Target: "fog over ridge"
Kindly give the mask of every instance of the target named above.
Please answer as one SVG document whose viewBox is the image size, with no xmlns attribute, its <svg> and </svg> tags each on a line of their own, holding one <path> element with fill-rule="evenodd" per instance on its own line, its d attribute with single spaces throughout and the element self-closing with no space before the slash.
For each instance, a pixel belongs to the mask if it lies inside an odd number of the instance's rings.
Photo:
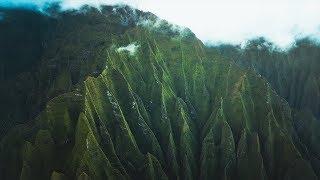
<svg viewBox="0 0 320 180">
<path fill-rule="evenodd" d="M 5 0 L 0 2 L 0 6 L 32 6 L 41 9 L 49 3 L 56 2 L 61 2 L 62 9 L 78 8 L 85 4 L 98 7 L 102 5 L 126 4 L 138 9 L 151 12 L 164 19 L 168 20 L 169 22 L 190 28 L 203 42 L 209 43 L 227 43 L 238 44 L 253 38 L 262 36 L 281 47 L 287 47 L 297 38 L 308 36 L 314 39 L 320 39 L 320 1 L 316 0 L 306 0 L 302 1 L 296 0 L 225 0 L 191 0 L 189 1 L 177 0 L 106 0 L 15 0 Z"/>
</svg>

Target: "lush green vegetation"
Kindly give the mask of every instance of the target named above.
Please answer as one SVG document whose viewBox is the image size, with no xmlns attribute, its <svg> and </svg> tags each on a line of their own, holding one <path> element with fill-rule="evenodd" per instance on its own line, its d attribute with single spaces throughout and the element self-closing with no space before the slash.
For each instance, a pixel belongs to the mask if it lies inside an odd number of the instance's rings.
<svg viewBox="0 0 320 180">
<path fill-rule="evenodd" d="M 50 35 L 40 60 L 35 66 L 36 71 L 32 71 L 33 78 L 21 81 L 29 83 L 36 81 L 33 85 L 35 96 L 43 105 L 36 108 L 39 113 L 35 118 L 13 128 L 3 137 L 0 146 L 0 179 L 80 179 L 245 179 L 268 179 L 272 180 L 293 179 L 318 179 L 320 172 L 319 122 L 316 118 L 319 112 L 308 105 L 291 103 L 290 98 L 281 92 L 292 86 L 293 80 L 283 80 L 286 84 L 277 82 L 288 72 L 284 69 L 303 68 L 309 66 L 291 65 L 290 60 L 275 62 L 273 53 L 287 57 L 293 56 L 276 51 L 267 53 L 263 56 L 255 57 L 257 50 L 250 54 L 250 45 L 245 51 L 232 46 L 208 48 L 189 31 L 172 29 L 170 25 L 165 23 L 159 28 L 137 25 L 138 20 L 155 19 L 153 15 L 132 10 L 127 7 L 104 7 L 100 12 L 94 8 L 86 7 L 79 11 L 59 12 L 52 21 L 55 28 L 48 31 Z M 136 49 L 128 51 L 119 51 L 120 46 L 124 49 L 133 43 Z M 302 57 L 313 58 L 306 55 L 294 55 L 303 64 Z M 302 93 L 308 95 L 320 89 L 309 89 Z M 309 71 L 316 73 L 311 78 L 317 78 L 317 68 Z M 320 66 L 313 59 L 313 66 Z M 301 97 L 297 92 L 291 95 Z M 318 102 L 319 96 L 312 99 Z M 261 73 L 265 78 L 256 74 Z M 30 92 L 25 90 L 27 96 Z"/>
<path fill-rule="evenodd" d="M 1 10 L 5 13 L 5 17 L 0 23 L 0 78 L 2 86 L 0 86 L 0 112 L 1 116 L 0 137 L 4 135 L 8 129 L 18 124 L 29 122 L 36 117 L 45 106 L 46 102 L 57 95 L 68 92 L 72 89 L 74 89 L 89 75 L 97 76 L 103 69 L 106 60 L 102 52 L 111 45 L 111 36 L 122 34 L 131 24 L 125 25 L 121 24 L 121 18 L 120 13 L 112 15 L 112 7 L 104 7 L 105 14 L 111 14 L 108 16 L 103 16 L 95 9 L 89 7 L 85 7 L 80 11 L 72 11 L 60 12 L 52 6 L 49 12 L 55 16 L 50 17 L 41 13 L 28 10 L 5 9 Z"/>
<path fill-rule="evenodd" d="M 223 56 L 234 62 L 241 67 L 250 69 L 265 77 L 275 90 L 276 90 L 278 94 L 286 99 L 292 108 L 299 111 L 311 111 L 316 118 L 320 119 L 320 61 L 319 63 L 320 55 L 320 47 L 319 43 L 309 38 L 298 39 L 292 47 L 285 51 L 279 49 L 273 44 L 262 38 L 259 38 L 254 40 L 249 41 L 245 48 L 241 48 L 236 46 L 223 45 L 213 48 L 218 50 Z"/>
</svg>

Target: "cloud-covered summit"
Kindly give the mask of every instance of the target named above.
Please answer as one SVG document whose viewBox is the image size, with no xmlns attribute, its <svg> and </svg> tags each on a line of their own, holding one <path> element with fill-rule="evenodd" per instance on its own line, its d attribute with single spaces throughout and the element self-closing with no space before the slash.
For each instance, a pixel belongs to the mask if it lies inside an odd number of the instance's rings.
<svg viewBox="0 0 320 180">
<path fill-rule="evenodd" d="M 0 6 L 29 6 L 36 7 L 40 9 L 53 2 L 61 2 L 62 9 L 78 8 L 85 4 L 91 5 L 97 7 L 103 4 L 111 5 L 116 4 L 126 4 L 145 11 L 149 11 L 170 22 L 189 28 L 204 42 L 213 43 L 221 42 L 226 43 L 240 43 L 256 37 L 262 36 L 282 47 L 288 46 L 297 38 L 308 36 L 316 39 L 320 39 L 320 1 L 316 0 L 240 0 L 193 0 L 189 1 L 177 0 L 106 0 L 17 0 L 5 0 L 0 2 Z"/>
</svg>

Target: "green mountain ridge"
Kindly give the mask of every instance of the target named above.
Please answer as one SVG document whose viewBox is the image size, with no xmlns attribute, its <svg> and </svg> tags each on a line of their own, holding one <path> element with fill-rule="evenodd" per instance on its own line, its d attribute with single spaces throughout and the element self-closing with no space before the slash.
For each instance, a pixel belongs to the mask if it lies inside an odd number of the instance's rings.
<svg viewBox="0 0 320 180">
<path fill-rule="evenodd" d="M 49 101 L 39 97 L 45 105 L 36 118 L 28 123 L 19 125 L 9 131 L 2 140 L 0 146 L 0 179 L 125 179 L 273 179 L 318 179 L 320 174 L 318 122 L 311 110 L 294 113 L 288 102 L 276 93 L 274 84 L 259 76 L 253 71 L 239 67 L 236 62 L 228 61 L 226 55 L 212 48 L 208 48 L 188 30 L 181 33 L 172 29 L 170 24 L 165 23 L 159 28 L 131 24 L 123 17 L 138 17 L 157 18 L 149 13 L 141 13 L 137 16 L 125 6 L 118 10 L 122 13 L 105 17 L 106 12 L 112 12 L 113 7 L 104 7 L 112 11 L 100 12 L 93 8 L 87 7 L 80 13 L 76 11 L 64 14 L 57 21 L 57 29 L 44 54 L 39 67 L 41 74 L 39 82 L 47 82 L 40 88 Z M 82 59 L 84 51 L 91 51 L 86 59 Z M 137 48 L 120 51 L 133 44 Z M 54 73 L 47 70 L 56 65 Z"/>
<path fill-rule="evenodd" d="M 320 78 L 319 69 L 320 69 L 319 62 L 320 52 L 319 43 L 309 38 L 298 39 L 292 47 L 285 52 L 275 47 L 274 45 L 263 38 L 260 38 L 249 41 L 246 47 L 241 49 L 240 47 L 227 45 L 225 46 L 215 47 L 221 54 L 242 67 L 251 69 L 260 74 L 267 79 L 280 96 L 284 97 L 289 103 L 291 107 L 298 111 L 310 111 L 316 118 L 320 119 L 320 83 L 319 76 Z"/>
</svg>

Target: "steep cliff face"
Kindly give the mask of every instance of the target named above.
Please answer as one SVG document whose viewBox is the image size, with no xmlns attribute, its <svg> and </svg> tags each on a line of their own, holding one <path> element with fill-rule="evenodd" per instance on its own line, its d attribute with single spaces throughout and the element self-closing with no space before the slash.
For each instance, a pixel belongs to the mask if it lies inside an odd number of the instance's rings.
<svg viewBox="0 0 320 180">
<path fill-rule="evenodd" d="M 311 111 L 316 118 L 320 119 L 320 65 L 319 61 L 320 55 L 320 48 L 319 44 L 311 39 L 306 38 L 298 40 L 295 43 L 291 48 L 286 51 L 282 51 L 278 49 L 271 43 L 262 38 L 250 41 L 246 47 L 241 49 L 240 47 L 228 46 L 218 48 L 222 54 L 233 61 L 241 67 L 250 69 L 262 75 L 272 86 L 276 90 L 278 94 L 286 99 L 292 108 L 299 111 L 307 110 Z"/>
<path fill-rule="evenodd" d="M 134 11 L 127 7 L 113 7 L 105 6 L 99 12 L 96 8 L 84 7 L 79 10 L 72 10 L 61 12 L 53 8 L 50 10 L 51 16 L 36 11 L 20 9 L 0 9 L 4 17 L 0 22 L 0 78 L 1 82 L 0 91 L 0 121 L 2 125 L 0 127 L 0 137 L 2 137 L 7 131 L 15 125 L 28 122 L 35 118 L 44 108 L 46 103 L 55 96 L 68 92 L 73 89 L 78 88 L 78 84 L 82 82 L 88 75 L 96 76 L 101 73 L 104 68 L 105 61 L 104 56 L 104 50 L 112 45 L 111 37 L 122 34 L 125 30 L 133 26 L 136 20 L 135 17 L 139 17 L 138 11 Z"/>
<path fill-rule="evenodd" d="M 320 137 L 317 130 L 320 125 L 311 112 L 307 111 L 293 115 L 289 104 L 275 92 L 269 83 L 252 71 L 240 69 L 234 62 L 227 61 L 219 53 L 209 50 L 188 31 L 175 31 L 168 27 L 164 31 L 140 25 L 136 25 L 124 30 L 123 35 L 108 36 L 110 43 L 101 45 L 101 51 L 97 51 L 101 65 L 101 73 L 93 74 L 89 77 L 79 78 L 79 82 L 75 87 L 69 70 L 62 69 L 54 79 L 54 89 L 60 93 L 52 93 L 53 98 L 49 100 L 44 109 L 31 124 L 15 126 L 2 140 L 0 146 L 0 179 L 6 179 L 170 179 L 268 179 L 272 180 L 293 179 L 318 179 L 320 173 L 319 154 L 320 150 L 317 143 Z M 90 32 L 97 26 L 88 26 L 86 32 Z M 61 91 L 65 86 L 71 83 L 71 88 Z M 80 41 L 87 33 L 79 33 Z"/>
</svg>

